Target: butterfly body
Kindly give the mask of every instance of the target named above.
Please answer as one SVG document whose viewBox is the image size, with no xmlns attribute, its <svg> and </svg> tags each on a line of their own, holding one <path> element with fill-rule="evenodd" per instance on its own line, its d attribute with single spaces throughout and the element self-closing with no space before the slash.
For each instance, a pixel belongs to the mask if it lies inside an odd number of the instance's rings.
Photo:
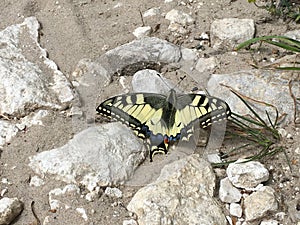
<svg viewBox="0 0 300 225">
<path fill-rule="evenodd" d="M 159 152 L 167 153 L 169 146 L 181 140 L 189 140 L 193 132 L 193 128 L 196 122 L 200 122 L 200 127 L 204 128 L 215 122 L 225 119 L 230 115 L 230 110 L 227 104 L 223 101 L 214 97 L 198 94 L 184 94 L 176 95 L 175 89 L 171 89 L 167 96 L 161 94 L 151 93 L 133 93 L 116 96 L 108 99 L 101 103 L 97 108 L 97 112 L 102 115 L 122 122 L 130 127 L 135 133 L 139 137 L 143 139 L 148 139 L 150 143 L 150 162 L 153 158 L 153 155 Z"/>
</svg>

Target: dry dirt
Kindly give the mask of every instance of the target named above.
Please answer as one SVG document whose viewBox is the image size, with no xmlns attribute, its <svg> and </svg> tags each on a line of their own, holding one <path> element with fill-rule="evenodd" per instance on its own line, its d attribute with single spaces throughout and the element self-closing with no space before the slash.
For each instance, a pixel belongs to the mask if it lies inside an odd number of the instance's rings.
<svg viewBox="0 0 300 225">
<path fill-rule="evenodd" d="M 108 50 L 129 42 L 135 39 L 131 32 L 136 28 L 145 24 L 156 28 L 159 23 L 159 29 L 152 35 L 189 48 L 197 47 L 198 42 L 193 39 L 199 37 L 202 32 L 208 32 L 211 24 L 215 19 L 231 17 L 254 19 L 256 24 L 256 35 L 276 35 L 297 28 L 296 24 L 272 18 L 265 10 L 256 8 L 253 4 L 248 4 L 246 0 L 228 1 L 230 0 L 194 1 L 174 1 L 170 3 L 165 3 L 161 0 L 150 1 L 124 0 L 117 1 L 91 0 L 57 0 L 2 0 L 0 6 L 0 30 L 10 25 L 23 22 L 24 17 L 36 16 L 42 27 L 40 31 L 40 43 L 43 48 L 47 49 L 50 59 L 56 62 L 62 72 L 69 77 L 80 59 L 97 57 Z M 8 179 L 11 183 L 6 196 L 20 198 L 25 204 L 24 211 L 14 224 L 36 224 L 30 206 L 31 202 L 35 201 L 35 211 L 41 220 L 48 214 L 58 225 L 61 217 L 68 217 L 69 224 L 78 224 L 78 215 L 65 215 L 49 211 L 48 191 L 56 187 L 63 187 L 64 184 L 47 178 L 45 186 L 35 188 L 29 187 L 28 183 L 33 173 L 28 166 L 28 157 L 40 152 L 64 145 L 74 135 L 71 118 L 54 111 L 50 116 L 43 120 L 45 126 L 34 126 L 25 131 L 20 133 L 3 148 L 0 160 L 0 176 Z M 286 149 L 288 155 L 292 161 L 293 172 L 288 170 L 286 160 L 282 153 L 265 162 L 268 167 L 273 166 L 271 173 L 273 177 L 269 183 L 277 192 L 280 202 L 280 210 L 289 214 L 297 204 L 299 210 L 300 201 L 293 196 L 300 197 L 296 193 L 295 187 L 299 186 L 299 170 L 300 156 L 293 153 L 300 146 L 299 129 L 296 135 L 296 124 L 290 124 L 286 129 L 293 137 L 283 139 L 282 144 Z M 122 199 L 118 200 L 102 195 L 99 200 L 89 204 L 83 199 L 77 199 L 78 203 L 87 210 L 89 220 L 88 224 L 122 224 L 122 220 L 131 218 L 125 207 L 130 200 L 137 188 L 127 187 L 120 187 L 124 195 Z M 169 22 L 162 17 L 145 18 L 143 22 L 139 13 L 153 7 L 160 7 L 163 14 L 175 8 L 192 14 L 196 21 L 195 25 L 190 27 L 191 32 L 186 37 L 174 37 L 171 32 L 167 29 Z M 241 54 L 238 58 L 227 52 L 215 52 L 208 48 L 203 54 L 215 55 L 220 61 L 220 65 L 214 73 L 228 73 L 251 68 L 250 64 L 253 59 L 250 53 Z M 270 51 L 263 55 L 255 55 L 257 61 L 275 56 Z M 0 191 L 4 188 L 6 184 L 0 183 Z M 119 200 L 119 204 L 112 205 Z M 177 4 L 181 2 L 186 4 Z M 284 224 L 293 224 L 288 222 Z"/>
</svg>

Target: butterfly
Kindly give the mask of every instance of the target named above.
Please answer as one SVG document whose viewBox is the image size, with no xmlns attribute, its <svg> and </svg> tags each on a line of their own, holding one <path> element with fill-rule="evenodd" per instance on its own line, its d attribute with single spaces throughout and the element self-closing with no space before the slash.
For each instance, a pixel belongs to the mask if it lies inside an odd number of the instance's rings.
<svg viewBox="0 0 300 225">
<path fill-rule="evenodd" d="M 169 146 L 181 140 L 189 140 L 193 133 L 194 124 L 199 123 L 201 128 L 205 128 L 216 122 L 227 119 L 231 113 L 229 106 L 226 102 L 218 98 L 201 94 L 176 94 L 175 89 L 170 89 L 168 95 L 164 95 L 155 93 L 130 93 L 112 97 L 106 100 L 99 105 L 96 110 L 101 115 L 119 121 L 129 126 L 140 139 L 149 139 L 150 157 L 150 162 L 153 162 L 153 156 L 157 153 L 163 153 L 167 154 Z"/>
</svg>

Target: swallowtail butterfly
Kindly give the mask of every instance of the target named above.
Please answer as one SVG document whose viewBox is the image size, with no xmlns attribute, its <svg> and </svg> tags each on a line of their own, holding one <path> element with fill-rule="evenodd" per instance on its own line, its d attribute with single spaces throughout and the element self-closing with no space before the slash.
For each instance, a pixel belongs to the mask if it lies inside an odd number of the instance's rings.
<svg viewBox="0 0 300 225">
<path fill-rule="evenodd" d="M 96 109 L 98 113 L 106 117 L 117 120 L 129 126 L 139 138 L 145 139 L 149 139 L 150 149 L 150 161 L 153 161 L 153 155 L 159 152 L 167 153 L 169 146 L 181 140 L 188 140 L 192 136 L 195 123 L 199 123 L 201 128 L 205 128 L 216 122 L 223 120 L 230 116 L 231 112 L 229 107 L 226 102 L 215 97 L 198 94 L 181 94 L 177 95 L 174 89 L 171 89 L 167 96 L 155 93 L 132 93 L 116 96 L 108 99 L 101 103 Z"/>
</svg>

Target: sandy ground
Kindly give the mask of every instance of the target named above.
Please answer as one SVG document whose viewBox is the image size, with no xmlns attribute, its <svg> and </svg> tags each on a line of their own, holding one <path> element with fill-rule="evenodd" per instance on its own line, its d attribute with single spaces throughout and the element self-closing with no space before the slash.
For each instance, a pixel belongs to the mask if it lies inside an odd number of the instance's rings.
<svg viewBox="0 0 300 225">
<path fill-rule="evenodd" d="M 88 0 L 55 1 L 47 0 L 2 0 L 0 6 L 0 30 L 10 25 L 23 22 L 24 17 L 36 16 L 42 27 L 40 33 L 40 43 L 43 48 L 47 49 L 50 59 L 56 62 L 63 73 L 69 77 L 75 68 L 79 60 L 86 58 L 94 58 L 104 53 L 108 50 L 129 42 L 135 39 L 131 32 L 136 28 L 145 24 L 155 27 L 159 24 L 160 28 L 152 35 L 189 48 L 195 47 L 198 43 L 193 39 L 203 32 L 208 32 L 211 22 L 216 19 L 229 17 L 246 18 L 254 19 L 256 23 L 257 35 L 281 34 L 289 30 L 295 29 L 297 25 L 279 20 L 273 20 L 265 10 L 259 9 L 243 0 L 232 1 L 222 0 L 202 1 L 203 5 L 198 1 L 182 1 L 186 4 L 179 4 L 175 1 L 171 3 L 165 3 L 161 0 L 148 1 L 144 0 L 139 1 L 133 0 L 110 1 Z M 44 127 L 36 126 L 20 133 L 3 149 L 0 160 L 1 165 L 0 170 L 1 177 L 6 177 L 12 184 L 9 189 L 8 196 L 20 198 L 25 204 L 25 210 L 14 224 L 36 224 L 30 208 L 31 201 L 35 201 L 36 212 L 41 220 L 47 215 L 55 221 L 61 221 L 59 217 L 64 216 L 70 224 L 78 224 L 78 215 L 63 215 L 53 212 L 49 212 L 48 192 L 55 187 L 63 187 L 65 184 L 49 179 L 44 186 L 36 188 L 30 188 L 28 183 L 33 173 L 28 166 L 28 157 L 42 151 L 47 150 L 64 145 L 73 135 L 72 123 L 71 119 L 54 111 L 50 116 L 44 120 Z M 287 131 L 293 135 L 293 139 L 284 139 L 282 143 L 286 147 L 287 152 L 294 162 L 293 168 L 295 172 L 286 172 L 287 165 L 283 154 L 276 155 L 272 161 L 266 162 L 268 166 L 273 165 L 275 178 L 269 183 L 279 192 L 280 210 L 288 212 L 289 208 L 296 204 L 300 204 L 299 199 L 294 199 L 295 191 L 295 185 L 299 187 L 299 156 L 293 154 L 295 148 L 300 146 L 300 137 L 296 135 L 295 124 L 287 126 Z M 127 187 L 120 187 L 125 196 L 120 200 L 113 199 L 103 195 L 96 202 L 88 203 L 83 199 L 76 199 L 87 211 L 90 219 L 88 224 L 121 224 L 124 219 L 129 218 L 129 214 L 125 207 L 130 200 L 137 188 Z M 159 16 L 142 20 L 140 13 L 152 7 L 160 7 L 163 14 L 174 8 L 187 12 L 191 12 L 196 21 L 187 37 L 175 37 L 167 28 L 170 22 Z M 220 61 L 220 65 L 214 73 L 228 73 L 251 68 L 252 56 L 247 53 L 243 54 L 237 59 L 231 54 L 225 52 L 214 52 L 207 50 L 207 54 L 215 55 Z M 0 184 L 1 190 L 4 184 Z M 284 186 L 280 187 L 281 182 Z"/>
</svg>

